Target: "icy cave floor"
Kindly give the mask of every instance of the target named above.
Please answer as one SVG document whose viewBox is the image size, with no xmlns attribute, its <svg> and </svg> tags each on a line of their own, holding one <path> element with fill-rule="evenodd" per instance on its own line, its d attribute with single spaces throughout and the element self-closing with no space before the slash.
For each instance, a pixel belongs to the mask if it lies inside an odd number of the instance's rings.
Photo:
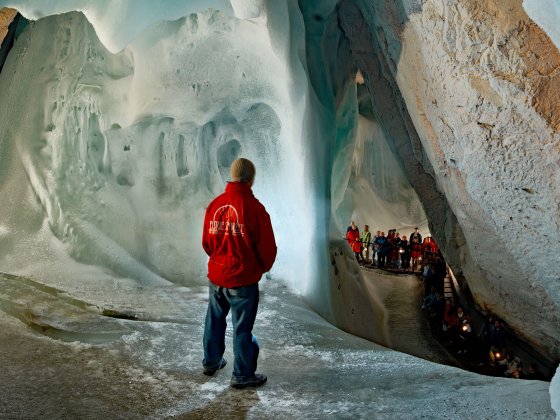
<svg viewBox="0 0 560 420">
<path fill-rule="evenodd" d="M 268 384 L 255 390 L 235 390 L 228 387 L 232 363 L 209 379 L 201 373 L 201 341 L 207 291 L 205 287 L 140 287 L 124 282 L 107 281 L 71 291 L 72 296 L 27 280 L 0 275 L 0 361 L 2 368 L 0 379 L 0 418 L 328 418 L 487 418 L 500 419 L 553 418 L 547 382 L 516 380 L 488 377 L 437 364 L 385 348 L 338 330 L 309 309 L 303 301 L 280 283 L 271 280 L 262 282 L 262 297 L 255 332 L 261 344 L 259 370 L 269 375 Z M 390 330 L 400 342 L 419 349 L 432 344 L 414 337 L 415 326 L 397 329 L 406 322 L 389 318 Z M 395 290 L 391 278 L 369 274 L 366 281 L 377 281 L 376 290 L 385 289 L 384 302 L 397 301 L 397 307 L 406 310 L 405 303 L 394 296 Z M 119 319 L 101 315 L 127 314 L 137 320 Z M 225 357 L 232 361 L 230 329 Z M 430 355 L 438 349 L 425 349 Z"/>
</svg>

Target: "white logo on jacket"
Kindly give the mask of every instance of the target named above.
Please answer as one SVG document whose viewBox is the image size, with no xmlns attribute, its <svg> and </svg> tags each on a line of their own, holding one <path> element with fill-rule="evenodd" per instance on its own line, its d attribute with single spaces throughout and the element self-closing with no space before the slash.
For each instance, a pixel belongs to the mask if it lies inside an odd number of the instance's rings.
<svg viewBox="0 0 560 420">
<path fill-rule="evenodd" d="M 239 218 L 238 213 L 234 206 L 230 205 L 224 205 L 226 206 L 219 207 L 214 214 L 212 222 L 210 220 L 209 234 L 215 235 L 220 234 L 237 236 L 239 235 L 244 236 L 244 225 L 239 223 Z"/>
</svg>

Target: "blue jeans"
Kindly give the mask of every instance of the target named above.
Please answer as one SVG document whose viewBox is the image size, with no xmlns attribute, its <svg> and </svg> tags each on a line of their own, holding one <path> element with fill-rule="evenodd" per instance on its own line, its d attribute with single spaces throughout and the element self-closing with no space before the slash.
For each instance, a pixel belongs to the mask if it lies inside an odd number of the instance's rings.
<svg viewBox="0 0 560 420">
<path fill-rule="evenodd" d="M 203 340 L 204 354 L 203 367 L 217 368 L 223 356 L 225 348 L 226 317 L 231 307 L 232 314 L 234 366 L 232 378 L 238 382 L 248 381 L 253 378 L 256 370 L 259 347 L 256 337 L 252 335 L 252 330 L 256 316 L 259 298 L 258 284 L 233 288 L 223 288 L 210 283 L 209 288 L 209 300 Z"/>
</svg>

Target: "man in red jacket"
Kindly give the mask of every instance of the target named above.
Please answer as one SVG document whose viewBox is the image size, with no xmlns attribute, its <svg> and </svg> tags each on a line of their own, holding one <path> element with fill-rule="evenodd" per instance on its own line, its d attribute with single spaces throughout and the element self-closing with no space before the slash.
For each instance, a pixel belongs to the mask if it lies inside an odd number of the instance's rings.
<svg viewBox="0 0 560 420">
<path fill-rule="evenodd" d="M 252 331 L 257 311 L 259 296 L 258 283 L 264 273 L 270 270 L 275 260 L 277 249 L 270 219 L 264 207 L 254 196 L 251 189 L 255 175 L 255 168 L 252 162 L 241 157 L 232 163 L 230 170 L 232 181 L 227 184 L 225 192 L 213 200 L 207 208 L 204 222 L 202 242 L 203 248 L 210 258 L 208 263 L 209 299 L 203 342 L 204 348 L 203 373 L 210 376 L 227 364 L 223 357 L 225 346 L 226 317 L 231 307 L 234 333 L 233 338 L 234 366 L 230 385 L 235 388 L 255 387 L 264 384 L 268 378 L 264 375 L 256 373 L 259 345 Z"/>
</svg>

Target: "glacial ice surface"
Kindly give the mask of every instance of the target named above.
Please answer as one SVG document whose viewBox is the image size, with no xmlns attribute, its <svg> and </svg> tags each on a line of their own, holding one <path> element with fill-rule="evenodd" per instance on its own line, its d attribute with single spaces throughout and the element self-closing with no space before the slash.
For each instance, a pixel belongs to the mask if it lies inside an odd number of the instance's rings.
<svg viewBox="0 0 560 420">
<path fill-rule="evenodd" d="M 123 0 L 119 1 L 107 0 L 61 0 L 49 1 L 17 0 L 1 0 L 0 7 L 10 7 L 16 9 L 27 19 L 34 20 L 47 16 L 74 11 L 81 11 L 94 26 L 100 39 L 109 50 L 116 53 L 128 45 L 145 29 L 151 25 L 162 20 L 174 20 L 192 13 L 212 8 L 223 10 L 233 16 L 234 12 L 229 0 L 167 0 L 163 2 L 154 2 L 150 0 Z"/>
<path fill-rule="evenodd" d="M 277 229 L 279 242 L 292 242 L 299 230 L 296 214 L 304 194 L 296 180 L 299 172 L 289 107 L 290 77 L 285 63 L 272 50 L 266 25 L 235 19 L 217 11 L 208 11 L 171 21 L 161 22 L 140 35 L 130 47 L 114 55 L 100 44 L 92 27 L 81 14 L 73 13 L 38 20 L 18 41 L 0 78 L 4 94 L 0 109 L 2 123 L 2 194 L 11 200 L 2 210 L 3 270 L 55 277 L 57 260 L 67 267 L 68 258 L 146 283 L 162 283 L 163 279 L 181 283 L 204 282 L 206 260 L 200 245 L 202 215 L 206 204 L 225 187 L 230 163 L 241 154 L 255 161 L 258 169 L 255 193 L 268 206 Z M 281 247 L 277 269 L 288 268 L 286 251 L 290 247 Z M 27 256 L 36 254 L 47 267 L 33 265 Z"/>
<path fill-rule="evenodd" d="M 226 331 L 226 357 L 230 363 L 213 377 L 204 376 L 201 371 L 202 324 L 207 303 L 207 287 L 141 286 L 117 280 L 107 281 L 102 288 L 77 285 L 72 298 L 54 289 L 47 289 L 32 280 L 0 275 L 0 305 L 9 300 L 16 302 L 9 316 L 0 311 L 2 349 L 0 360 L 4 368 L 0 381 L 3 390 L 0 400 L 1 413 L 7 417 L 59 417 L 86 418 L 94 414 L 99 417 L 157 418 L 176 416 L 191 418 L 213 417 L 276 418 L 435 418 L 553 419 L 554 415 L 549 404 L 546 382 L 487 377 L 431 362 L 391 350 L 339 330 L 312 311 L 280 282 L 264 280 L 261 286 L 261 300 L 255 331 L 261 345 L 258 370 L 268 375 L 268 384 L 255 390 L 238 391 L 228 387 L 233 361 L 231 326 Z M 387 277 L 376 284 L 378 292 L 388 298 L 399 285 L 389 285 Z M 412 328 L 401 334 L 400 340 L 416 341 L 420 352 L 425 341 L 417 341 L 417 332 Z M 136 320 L 104 317 L 101 312 L 110 310 Z M 12 316 L 17 315 L 28 325 L 37 327 L 33 332 Z M 18 304 L 32 299 L 32 305 Z M 379 280 L 371 276 L 369 281 L 375 283 Z"/>
</svg>

